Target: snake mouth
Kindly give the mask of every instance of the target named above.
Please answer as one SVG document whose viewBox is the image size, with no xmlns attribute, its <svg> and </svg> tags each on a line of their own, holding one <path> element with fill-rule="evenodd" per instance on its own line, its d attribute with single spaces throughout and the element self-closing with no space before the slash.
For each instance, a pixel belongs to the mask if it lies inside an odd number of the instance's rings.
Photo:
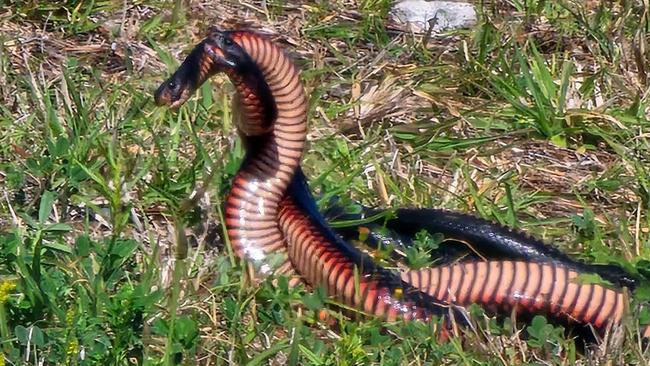
<svg viewBox="0 0 650 366">
<path fill-rule="evenodd" d="M 237 66 L 236 63 L 226 58 L 225 54 L 222 48 L 218 45 L 207 40 L 204 43 L 204 48 L 206 53 L 211 60 L 212 65 L 202 65 L 202 67 L 220 69 L 215 71 L 216 72 L 221 71 L 228 68 L 234 68 Z M 209 64 L 206 60 L 205 64 Z"/>
<path fill-rule="evenodd" d="M 192 89 L 187 83 L 183 83 L 175 78 L 171 77 L 171 78 L 162 83 L 156 91 L 154 95 L 154 99 L 157 106 L 168 106 L 169 108 L 176 109 L 186 102 L 189 98 L 191 94 L 190 89 Z"/>
<path fill-rule="evenodd" d="M 197 79 L 196 72 L 193 66 L 187 64 L 189 57 L 185 61 L 173 75 L 162 83 L 154 93 L 154 100 L 157 106 L 167 106 L 173 109 L 178 108 L 188 100 L 192 93 L 196 88 L 195 80 Z"/>
</svg>

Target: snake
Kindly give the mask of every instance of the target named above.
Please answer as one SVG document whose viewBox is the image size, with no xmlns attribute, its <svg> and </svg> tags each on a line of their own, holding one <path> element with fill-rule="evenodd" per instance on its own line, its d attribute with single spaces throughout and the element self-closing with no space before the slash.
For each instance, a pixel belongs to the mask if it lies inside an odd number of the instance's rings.
<svg viewBox="0 0 650 366">
<path fill-rule="evenodd" d="M 360 241 L 371 248 L 392 247 L 391 256 L 393 260 L 402 260 L 406 250 L 415 245 L 414 241 L 418 233 L 424 230 L 428 234 L 444 233 L 442 240 L 430 253 L 430 258 L 438 263 L 456 262 L 460 256 L 470 260 L 487 259 L 508 259 L 529 261 L 558 263 L 577 272 L 598 274 L 601 278 L 613 284 L 633 290 L 639 285 L 640 278 L 615 264 L 594 264 L 576 260 L 554 247 L 524 232 L 469 214 L 442 209 L 424 208 L 399 208 L 392 210 L 375 209 L 355 204 L 360 212 L 346 213 L 344 208 L 333 200 L 325 208 L 323 214 L 328 222 L 345 223 L 334 230 L 346 240 Z"/>
<path fill-rule="evenodd" d="M 350 307 L 369 315 L 392 321 L 399 319 L 429 321 L 435 317 L 465 322 L 465 313 L 458 307 L 476 303 L 488 309 L 519 311 L 532 314 L 545 314 L 562 321 L 592 327 L 602 334 L 611 326 L 620 324 L 625 312 L 626 294 L 619 289 L 596 284 L 579 282 L 580 271 L 560 261 L 492 260 L 455 263 L 417 270 L 406 270 L 398 273 L 375 264 L 371 257 L 356 248 L 333 231 L 317 208 L 300 167 L 306 139 L 308 98 L 300 79 L 300 71 L 282 48 L 265 35 L 252 31 L 211 28 L 206 38 L 193 49 L 179 67 L 154 93 L 156 105 L 177 108 L 187 101 L 197 88 L 216 73 L 225 73 L 234 85 L 241 116 L 237 126 L 247 152 L 225 201 L 225 227 L 236 256 L 250 263 L 263 275 L 273 273 L 298 274 L 311 286 L 324 288 L 326 293 Z M 270 257 L 280 258 L 279 264 L 271 264 Z"/>
</svg>

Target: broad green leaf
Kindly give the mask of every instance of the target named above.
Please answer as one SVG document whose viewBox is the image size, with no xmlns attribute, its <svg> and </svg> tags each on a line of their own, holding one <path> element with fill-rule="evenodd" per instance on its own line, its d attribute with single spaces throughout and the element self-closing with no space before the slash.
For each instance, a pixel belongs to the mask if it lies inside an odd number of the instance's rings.
<svg viewBox="0 0 650 366">
<path fill-rule="evenodd" d="M 41 197 L 39 209 L 39 223 L 44 224 L 49 217 L 52 211 L 55 199 L 56 199 L 56 194 L 50 191 L 45 191 Z"/>
<path fill-rule="evenodd" d="M 49 225 L 44 228 L 43 231 L 50 232 L 69 232 L 73 230 L 73 228 L 69 225 L 62 223 L 58 223 L 50 225 Z"/>
<path fill-rule="evenodd" d="M 54 242 L 45 242 L 44 240 L 43 244 L 42 244 L 44 248 L 48 248 L 57 251 L 62 252 L 67 254 L 71 254 L 73 253 L 72 249 L 68 245 Z"/>
</svg>

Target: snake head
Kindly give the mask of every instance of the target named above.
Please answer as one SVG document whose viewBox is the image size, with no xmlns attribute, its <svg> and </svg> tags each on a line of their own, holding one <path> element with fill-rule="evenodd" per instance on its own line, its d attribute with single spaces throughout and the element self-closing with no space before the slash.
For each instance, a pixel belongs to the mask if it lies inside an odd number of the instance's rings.
<svg viewBox="0 0 650 366">
<path fill-rule="evenodd" d="M 204 41 L 204 50 L 211 58 L 215 66 L 228 73 L 230 71 L 235 71 L 242 62 L 246 60 L 246 54 L 240 46 L 233 40 L 233 31 L 222 31 L 215 27 L 212 27 L 209 32 L 208 36 Z"/>
<path fill-rule="evenodd" d="M 208 78 L 218 70 L 214 70 L 212 59 L 205 52 L 203 47 L 204 41 L 195 47 L 171 77 L 164 81 L 155 92 L 154 97 L 155 103 L 159 106 L 168 106 L 172 108 L 177 108 L 187 101 L 196 89 Z"/>
<path fill-rule="evenodd" d="M 161 84 L 154 94 L 156 105 L 177 108 L 187 101 L 197 88 L 201 86 L 208 78 L 219 72 L 224 72 L 230 74 L 234 72 L 241 72 L 241 68 L 251 63 L 250 59 L 246 52 L 232 39 L 232 32 L 227 32 L 212 28 L 206 38 L 194 48 L 171 77 Z"/>
</svg>

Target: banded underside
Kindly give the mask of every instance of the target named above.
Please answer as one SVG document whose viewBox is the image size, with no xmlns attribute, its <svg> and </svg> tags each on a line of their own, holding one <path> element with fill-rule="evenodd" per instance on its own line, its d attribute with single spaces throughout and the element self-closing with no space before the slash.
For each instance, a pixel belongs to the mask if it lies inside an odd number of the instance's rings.
<svg viewBox="0 0 650 366">
<path fill-rule="evenodd" d="M 233 32 L 230 37 L 245 50 L 262 73 L 264 79 L 256 82 L 266 82 L 273 96 L 277 115 L 271 126 L 266 126 L 263 102 L 258 96 L 255 85 L 245 81 L 244 76 L 234 72 L 229 73 L 238 93 L 242 116 L 239 130 L 248 141 L 248 156 L 233 181 L 232 187 L 226 200 L 226 227 L 234 250 L 236 254 L 258 265 L 263 273 L 272 271 L 268 257 L 272 253 L 276 253 L 283 262 L 279 267 L 280 272 L 291 272 L 291 266 L 286 256 L 286 245 L 277 223 L 278 205 L 286 190 L 300 161 L 305 143 L 307 98 L 299 78 L 298 70 L 285 54 L 269 40 L 247 32 Z"/>
<path fill-rule="evenodd" d="M 517 261 L 493 261 L 481 262 L 473 261 L 470 262 L 402 272 L 402 278 L 438 300 L 459 305 L 479 304 L 488 309 L 510 311 L 514 309 L 520 312 L 539 314 L 548 314 L 574 322 L 591 325 L 602 330 L 612 324 L 618 324 L 622 319 L 625 308 L 625 297 L 622 292 L 613 290 L 598 284 L 581 284 L 578 273 L 558 264 Z"/>
<path fill-rule="evenodd" d="M 432 315 L 445 316 L 448 310 L 445 305 L 437 302 L 431 297 L 426 295 L 386 270 L 376 267 L 372 263 L 356 260 L 342 250 L 339 245 L 328 238 L 293 201 L 289 196 L 282 201 L 279 216 L 280 227 L 287 240 L 290 258 L 296 269 L 310 285 L 324 287 L 327 293 L 347 305 L 361 310 L 368 314 L 379 316 L 391 321 L 401 318 L 405 320 L 430 320 Z"/>
</svg>

